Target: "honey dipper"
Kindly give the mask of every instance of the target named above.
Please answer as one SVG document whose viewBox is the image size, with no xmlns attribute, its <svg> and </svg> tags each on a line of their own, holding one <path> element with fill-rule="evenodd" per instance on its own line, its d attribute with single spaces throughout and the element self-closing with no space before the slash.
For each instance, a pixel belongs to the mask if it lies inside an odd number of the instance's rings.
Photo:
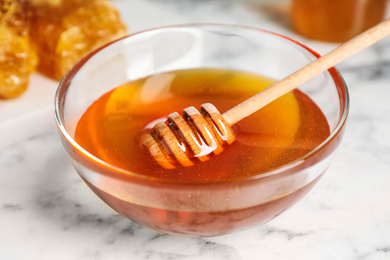
<svg viewBox="0 0 390 260">
<path fill-rule="evenodd" d="M 390 18 L 375 26 L 352 39 L 300 69 L 236 106 L 221 115 L 215 106 L 209 103 L 201 105 L 201 113 L 195 107 L 189 107 L 183 110 L 183 117 L 176 112 L 170 114 L 166 122 L 160 122 L 155 125 L 151 132 L 143 134 L 140 141 L 153 158 L 163 167 L 169 169 L 176 168 L 179 164 L 183 166 L 190 166 L 194 164 L 194 158 L 204 161 L 209 159 L 208 153 L 219 154 L 223 149 L 222 145 L 225 143 L 230 144 L 236 139 L 232 126 L 237 122 L 252 114 L 271 102 L 292 90 L 301 84 L 378 41 L 386 36 L 390 34 Z"/>
</svg>

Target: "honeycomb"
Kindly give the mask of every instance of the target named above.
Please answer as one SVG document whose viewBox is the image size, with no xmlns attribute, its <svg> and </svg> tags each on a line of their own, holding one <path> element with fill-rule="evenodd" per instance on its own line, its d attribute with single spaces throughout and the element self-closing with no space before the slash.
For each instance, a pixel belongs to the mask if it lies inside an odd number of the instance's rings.
<svg viewBox="0 0 390 260">
<path fill-rule="evenodd" d="M 78 60 L 91 51 L 98 47 L 127 33 L 126 27 L 121 21 L 118 11 L 111 4 L 109 0 L 36 0 L 32 2 L 33 4 L 33 12 L 31 23 L 30 37 L 39 58 L 38 70 L 48 76 L 55 79 L 61 79 L 64 75 Z"/>
<path fill-rule="evenodd" d="M 47 76 L 59 80 L 81 58 L 98 47 L 127 33 L 126 27 L 121 21 L 119 13 L 109 0 L 0 0 L 0 98 L 7 99 L 16 97 L 25 91 L 29 82 L 29 74 L 36 69 Z"/>
<path fill-rule="evenodd" d="M 34 71 L 37 64 L 37 57 L 35 53 L 30 47 L 28 33 L 28 13 L 24 8 L 19 1 L 13 0 L 1 0 L 0 3 L 0 98 L 5 99 L 9 99 L 17 97 L 25 91 L 29 83 L 29 74 Z"/>
</svg>

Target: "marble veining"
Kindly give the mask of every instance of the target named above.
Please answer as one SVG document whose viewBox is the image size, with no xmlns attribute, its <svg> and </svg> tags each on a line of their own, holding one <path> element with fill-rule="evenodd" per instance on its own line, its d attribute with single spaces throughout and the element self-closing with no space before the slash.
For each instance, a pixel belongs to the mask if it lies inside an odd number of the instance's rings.
<svg viewBox="0 0 390 260">
<path fill-rule="evenodd" d="M 339 260 L 379 260 L 390 259 L 390 102 L 390 38 L 388 37 L 337 66 L 349 86 L 351 106 L 345 137 L 333 163 L 319 183 L 307 197 L 279 217 L 265 225 L 237 233 L 218 237 L 200 238 L 161 234 L 123 218 L 105 205 L 86 187 L 70 164 L 61 144 L 55 128 L 53 116 L 53 97 L 56 83 L 37 74 L 32 76 L 32 83 L 26 95 L 16 101 L 0 101 L 0 260 L 37 259 L 129 259 L 151 260 L 168 259 L 202 260 L 207 259 L 233 260 L 238 259 Z M 282 33 L 304 42 L 321 53 L 326 53 L 337 45 L 317 42 L 296 35 L 289 26 L 288 19 L 260 1 L 208 0 L 199 1 L 157 0 L 114 0 L 132 32 L 170 24 L 201 22 L 227 23 L 254 26 Z"/>
</svg>

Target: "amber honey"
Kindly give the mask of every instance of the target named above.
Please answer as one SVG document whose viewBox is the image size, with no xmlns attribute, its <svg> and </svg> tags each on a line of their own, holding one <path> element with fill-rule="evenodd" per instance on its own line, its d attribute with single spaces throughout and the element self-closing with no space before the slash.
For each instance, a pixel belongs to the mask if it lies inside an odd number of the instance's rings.
<svg viewBox="0 0 390 260">
<path fill-rule="evenodd" d="M 299 158 L 315 148 L 329 136 L 330 131 L 326 118 L 314 102 L 300 90 L 295 90 L 283 96 L 249 117 L 237 123 L 233 128 L 238 137 L 233 144 L 224 147 L 224 151 L 218 155 L 211 155 L 210 160 L 203 162 L 195 161 L 195 166 L 164 169 L 150 158 L 139 143 L 140 135 L 145 131 L 149 131 L 154 122 L 165 119 L 169 113 L 176 111 L 180 112 L 185 108 L 192 105 L 197 107 L 206 102 L 214 104 L 222 113 L 232 107 L 272 84 L 274 80 L 256 75 L 237 71 L 206 69 L 196 69 L 171 72 L 152 76 L 124 84 L 103 95 L 90 106 L 79 120 L 75 133 L 75 140 L 90 153 L 108 163 L 126 170 L 147 176 L 155 181 L 159 180 L 198 185 L 204 183 L 232 182 L 271 171 Z M 168 204 L 161 209 L 135 201 L 130 198 L 115 196 L 105 188 L 103 190 L 86 180 L 91 189 L 119 213 L 147 226 L 167 232 L 209 235 L 221 234 L 256 223 L 261 224 L 273 218 L 306 194 L 319 177 L 305 186 L 261 204 L 248 207 L 222 210 L 205 209 L 198 205 L 194 211 L 175 210 L 178 206 L 173 198 L 164 193 L 160 195 Z M 217 206 L 220 199 L 227 199 L 213 197 Z"/>
<path fill-rule="evenodd" d="M 348 40 L 360 33 L 375 25 L 384 19 L 386 12 L 388 0 L 301 0 L 294 0 L 292 3 L 292 23 L 297 32 L 314 39 L 333 42 L 343 42 Z"/>
<path fill-rule="evenodd" d="M 177 111 L 181 112 L 185 108 L 192 105 L 197 107 L 206 102 L 213 103 L 222 113 L 272 84 L 273 80 L 247 73 L 221 70 L 186 70 L 157 75 L 125 84 L 104 95 L 91 105 L 81 118 L 76 128 L 75 139 L 78 143 L 93 155 L 115 166 L 134 172 L 161 179 L 171 179 L 177 181 L 211 182 L 238 179 L 263 173 L 277 168 L 302 156 L 317 146 L 329 136 L 330 131 L 325 117 L 320 110 L 305 94 L 298 90 L 285 95 L 249 117 L 233 126 L 238 138 L 231 146 L 225 146 L 222 153 L 205 162 L 195 161 L 195 166 L 189 167 L 179 166 L 175 169 L 164 169 L 153 161 L 141 147 L 139 141 L 140 133 L 149 130 L 157 120 L 165 120 L 170 113 Z"/>
</svg>

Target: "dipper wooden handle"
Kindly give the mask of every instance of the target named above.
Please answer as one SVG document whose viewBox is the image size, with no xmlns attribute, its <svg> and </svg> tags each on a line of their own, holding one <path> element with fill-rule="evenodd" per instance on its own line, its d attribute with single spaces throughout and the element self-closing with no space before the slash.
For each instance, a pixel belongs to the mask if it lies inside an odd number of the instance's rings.
<svg viewBox="0 0 390 260">
<path fill-rule="evenodd" d="M 390 19 L 388 19 L 366 31 L 347 42 L 288 76 L 236 106 L 221 115 L 215 107 L 211 104 L 205 104 L 201 106 L 201 113 L 192 106 L 183 110 L 183 118 L 176 112 L 169 115 L 167 122 L 161 122 L 157 124 L 150 133 L 144 134 L 141 138 L 141 143 L 155 160 L 164 168 L 174 168 L 178 165 L 187 166 L 193 165 L 193 158 L 197 158 L 202 161 L 209 159 L 208 154 L 212 153 L 217 154 L 223 150 L 222 146 L 224 143 L 231 144 L 236 138 L 231 126 L 257 111 L 274 100 L 287 93 L 308 80 L 364 49 L 390 34 Z"/>
</svg>

